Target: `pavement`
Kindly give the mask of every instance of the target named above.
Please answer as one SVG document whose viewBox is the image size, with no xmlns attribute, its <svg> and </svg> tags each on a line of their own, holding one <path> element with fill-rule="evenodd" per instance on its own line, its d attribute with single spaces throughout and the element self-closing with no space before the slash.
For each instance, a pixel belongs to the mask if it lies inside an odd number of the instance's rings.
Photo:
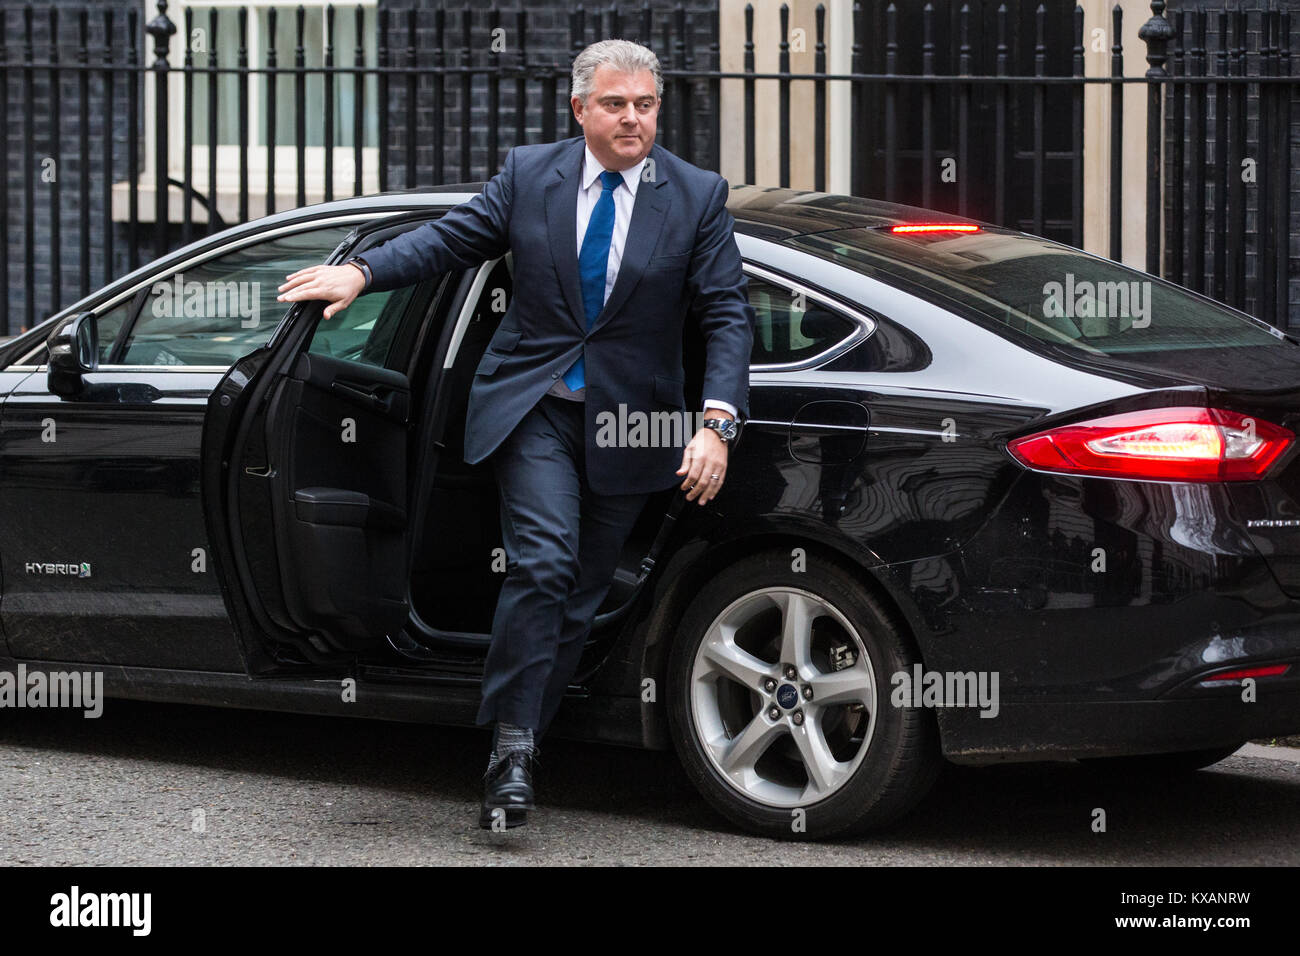
<svg viewBox="0 0 1300 956">
<path fill-rule="evenodd" d="M 1300 749 L 1249 745 L 1210 769 L 1178 778 L 1122 779 L 1072 763 L 946 768 L 933 792 L 908 818 L 884 832 L 833 843 L 773 841 L 744 834 L 715 813 L 694 791 L 672 754 L 547 740 L 537 778 L 539 806 L 526 826 L 498 834 L 475 826 L 489 735 L 479 730 L 109 700 L 99 720 L 66 711 L 0 710 L 0 865 L 190 865 L 550 864 L 927 865 L 1216 864 L 1234 866 L 1294 865 L 1300 861 Z M 1098 808 L 1105 812 L 1106 831 L 1093 830 Z"/>
</svg>

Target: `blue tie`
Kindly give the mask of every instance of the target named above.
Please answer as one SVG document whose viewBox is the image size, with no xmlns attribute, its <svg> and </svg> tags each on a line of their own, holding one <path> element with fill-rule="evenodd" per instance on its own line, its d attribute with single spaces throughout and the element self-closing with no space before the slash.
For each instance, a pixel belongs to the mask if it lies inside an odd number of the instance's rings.
<svg viewBox="0 0 1300 956">
<path fill-rule="evenodd" d="M 604 303 L 607 268 L 615 217 L 615 207 L 612 191 L 623 179 L 621 172 L 603 171 L 600 176 L 603 190 L 591 214 L 579 256 L 579 269 L 587 329 L 591 328 Z M 575 391 L 585 386 L 585 364 L 584 355 L 580 355 L 563 377 L 565 384 Z"/>
</svg>

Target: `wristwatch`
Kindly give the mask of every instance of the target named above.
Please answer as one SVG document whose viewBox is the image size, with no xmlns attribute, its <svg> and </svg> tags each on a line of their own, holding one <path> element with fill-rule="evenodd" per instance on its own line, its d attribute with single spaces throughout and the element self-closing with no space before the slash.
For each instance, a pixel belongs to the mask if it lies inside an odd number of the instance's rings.
<svg viewBox="0 0 1300 956">
<path fill-rule="evenodd" d="M 352 264 L 358 267 L 361 271 L 365 279 L 365 286 L 362 288 L 368 288 L 372 281 L 373 276 L 369 266 L 364 259 L 355 256 L 345 261 L 344 265 Z"/>
<path fill-rule="evenodd" d="M 734 419 L 718 418 L 708 418 L 703 420 L 702 426 L 716 431 L 723 442 L 728 443 L 734 441 L 738 433 L 738 425 Z"/>
</svg>

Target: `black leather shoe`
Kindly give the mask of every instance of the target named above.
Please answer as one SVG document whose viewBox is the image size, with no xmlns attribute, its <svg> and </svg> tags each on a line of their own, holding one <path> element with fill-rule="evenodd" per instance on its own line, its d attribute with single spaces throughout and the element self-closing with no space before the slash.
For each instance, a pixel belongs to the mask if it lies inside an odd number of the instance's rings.
<svg viewBox="0 0 1300 956">
<path fill-rule="evenodd" d="M 512 750 L 499 760 L 493 769 L 484 775 L 485 791 L 480 811 L 479 828 L 490 829 L 493 823 L 493 810 L 504 809 L 506 829 L 526 823 L 526 811 L 534 809 L 533 775 L 537 761 L 537 751 Z"/>
</svg>

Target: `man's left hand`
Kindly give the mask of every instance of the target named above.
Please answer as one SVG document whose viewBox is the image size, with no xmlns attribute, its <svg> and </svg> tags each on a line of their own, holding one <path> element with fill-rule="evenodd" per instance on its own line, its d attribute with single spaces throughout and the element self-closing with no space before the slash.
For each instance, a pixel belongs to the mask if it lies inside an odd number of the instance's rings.
<svg viewBox="0 0 1300 956">
<path fill-rule="evenodd" d="M 728 456 L 727 443 L 712 429 L 701 427 L 685 448 L 683 462 L 677 473 L 686 475 L 681 488 L 687 491 L 686 499 L 704 505 L 718 493 L 725 479 Z M 705 411 L 705 418 L 721 418 L 730 419 L 734 417 L 722 409 L 710 408 Z"/>
</svg>

